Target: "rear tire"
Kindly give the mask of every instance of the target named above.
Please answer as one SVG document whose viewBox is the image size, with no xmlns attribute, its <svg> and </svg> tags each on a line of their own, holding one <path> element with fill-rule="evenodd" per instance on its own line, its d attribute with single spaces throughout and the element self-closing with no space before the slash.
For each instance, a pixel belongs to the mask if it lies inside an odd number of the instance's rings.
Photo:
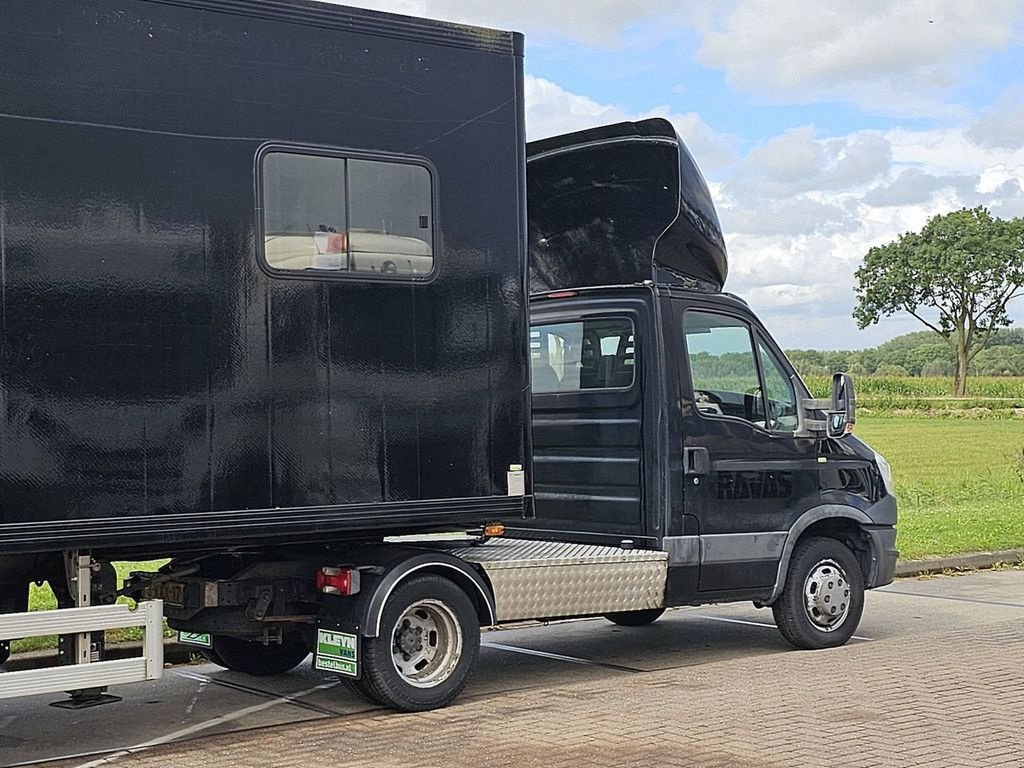
<svg viewBox="0 0 1024 768">
<path fill-rule="evenodd" d="M 286 635 L 280 644 L 264 644 L 259 641 L 252 641 L 224 636 L 214 636 L 212 653 L 204 653 L 208 659 L 230 670 L 256 676 L 271 676 L 285 673 L 293 669 L 309 656 L 310 652 L 305 643 L 299 636 Z"/>
<path fill-rule="evenodd" d="M 353 688 L 363 697 L 397 710 L 408 712 L 424 711 L 443 707 L 456 698 L 466 685 L 478 657 L 480 640 L 479 618 L 472 602 L 463 590 L 450 580 L 434 575 L 425 575 L 409 579 L 395 588 L 384 607 L 378 637 L 363 639 L 363 676 Z"/>
<path fill-rule="evenodd" d="M 211 647 L 209 648 L 199 648 L 198 653 L 209 662 L 225 668 L 227 668 L 227 665 L 219 654 Z"/>
<path fill-rule="evenodd" d="M 864 605 L 864 580 L 858 561 L 848 547 L 833 538 L 814 537 L 800 541 L 793 551 L 784 587 L 779 598 L 772 606 L 774 618 L 781 633 L 791 644 L 800 649 L 817 649 L 837 647 L 846 643 L 855 632 L 860 621 Z"/>
<path fill-rule="evenodd" d="M 611 622 L 621 626 L 632 627 L 646 626 L 654 622 L 663 615 L 665 608 L 657 608 L 605 614 L 605 618 Z"/>
<path fill-rule="evenodd" d="M 387 703 L 378 699 L 370 688 L 365 684 L 363 679 L 355 679 L 343 677 L 341 681 L 343 687 L 364 701 L 375 706 L 388 706 Z"/>
</svg>

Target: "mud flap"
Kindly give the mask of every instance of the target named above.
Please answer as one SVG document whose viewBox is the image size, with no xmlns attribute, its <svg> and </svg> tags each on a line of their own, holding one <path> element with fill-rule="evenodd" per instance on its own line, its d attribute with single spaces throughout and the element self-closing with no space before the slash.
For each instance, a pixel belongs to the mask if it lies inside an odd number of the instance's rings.
<svg viewBox="0 0 1024 768">
<path fill-rule="evenodd" d="M 321 620 L 318 624 L 313 666 L 315 670 L 334 673 L 350 678 L 358 679 L 361 677 L 360 646 L 361 637 L 356 624 L 326 621 Z"/>
</svg>

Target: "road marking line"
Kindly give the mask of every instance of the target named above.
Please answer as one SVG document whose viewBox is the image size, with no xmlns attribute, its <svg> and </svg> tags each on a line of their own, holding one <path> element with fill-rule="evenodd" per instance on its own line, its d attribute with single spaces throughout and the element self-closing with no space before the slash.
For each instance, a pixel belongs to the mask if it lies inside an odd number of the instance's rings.
<svg viewBox="0 0 1024 768">
<path fill-rule="evenodd" d="M 753 621 L 711 616 L 700 614 L 690 614 L 696 618 L 707 619 L 707 620 L 753 626 L 764 627 L 773 629 L 777 629 L 776 625 L 772 623 L 756 622 Z M 856 635 L 851 635 L 852 639 L 863 641 L 871 641 L 872 639 L 867 637 Z"/>
<path fill-rule="evenodd" d="M 1015 608 L 1024 609 L 1024 604 L 962 597 L 943 595 L 937 595 L 918 593 L 892 589 L 882 588 L 875 591 L 889 594 L 955 601 Z"/>
<path fill-rule="evenodd" d="M 200 681 L 192 698 L 186 707 L 185 714 L 186 719 L 190 718 L 199 699 L 209 683 L 208 679 Z"/>
<path fill-rule="evenodd" d="M 595 661 L 571 656 L 500 644 L 487 642 L 480 645 L 510 652 L 517 653 L 590 666 L 602 667 L 624 672 L 637 673 L 644 672 L 645 670 L 608 663 Z"/>
<path fill-rule="evenodd" d="M 212 684 L 233 690 L 258 696 L 262 698 L 277 699 L 285 699 L 296 706 L 325 715 L 336 716 L 344 713 L 299 700 L 294 699 L 294 695 L 288 694 L 280 694 L 267 690 L 209 676 L 189 670 L 173 670 L 176 675 L 207 684 Z"/>
<path fill-rule="evenodd" d="M 321 684 L 285 697 L 281 697 L 207 720 L 151 740 L 129 747 L 95 760 L 80 764 L 75 768 L 100 768 L 132 754 L 172 742 L 193 734 L 283 704 L 292 704 L 295 699 L 337 686 L 342 682 L 338 680 Z"/>
</svg>

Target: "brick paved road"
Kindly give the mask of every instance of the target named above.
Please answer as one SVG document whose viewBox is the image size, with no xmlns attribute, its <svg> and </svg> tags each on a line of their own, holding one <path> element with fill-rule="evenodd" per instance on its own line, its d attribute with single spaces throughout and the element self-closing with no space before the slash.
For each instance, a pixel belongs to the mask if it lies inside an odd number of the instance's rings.
<svg viewBox="0 0 1024 768">
<path fill-rule="evenodd" d="M 219 736 L 114 758 L 116 766 L 218 768 L 222 766 L 361 766 L 386 767 L 461 766 L 807 766 L 1024 766 L 1024 618 L 949 631 L 852 644 L 832 651 L 787 653 L 731 659 L 702 665 L 585 680 L 581 682 L 470 697 L 442 711 L 416 715 L 366 713 L 302 724 Z"/>
</svg>

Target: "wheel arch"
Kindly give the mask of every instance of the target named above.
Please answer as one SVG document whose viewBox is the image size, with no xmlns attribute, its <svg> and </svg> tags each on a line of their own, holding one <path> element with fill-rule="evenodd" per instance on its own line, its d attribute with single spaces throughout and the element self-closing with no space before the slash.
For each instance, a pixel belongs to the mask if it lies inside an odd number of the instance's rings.
<svg viewBox="0 0 1024 768">
<path fill-rule="evenodd" d="M 473 603 L 482 627 L 496 624 L 496 614 L 493 594 L 490 586 L 476 570 L 462 560 L 444 553 L 424 553 L 402 562 L 390 570 L 378 581 L 365 605 L 365 620 L 362 624 L 362 634 L 367 637 L 378 637 L 380 630 L 380 625 L 387 600 L 397 587 L 412 577 L 429 574 L 447 578 L 462 589 Z"/>
<path fill-rule="evenodd" d="M 840 540 L 850 548 L 858 562 L 866 583 L 870 577 L 873 559 L 872 543 L 864 528 L 874 523 L 866 513 L 852 506 L 840 505 L 821 505 L 805 512 L 790 528 L 779 563 L 776 579 L 769 598 L 760 604 L 769 606 L 778 599 L 785 584 L 793 551 L 800 540 L 814 535 Z"/>
</svg>

